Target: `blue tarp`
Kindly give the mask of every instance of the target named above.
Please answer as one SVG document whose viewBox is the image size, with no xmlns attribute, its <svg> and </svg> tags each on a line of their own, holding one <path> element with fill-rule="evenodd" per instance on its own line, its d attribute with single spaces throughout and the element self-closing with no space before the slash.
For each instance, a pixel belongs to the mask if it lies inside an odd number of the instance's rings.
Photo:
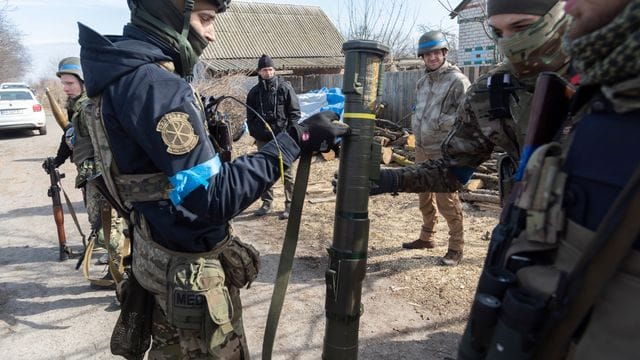
<svg viewBox="0 0 640 360">
<path fill-rule="evenodd" d="M 340 88 L 323 88 L 318 90 L 313 90 L 307 93 L 300 94 L 298 95 L 301 111 L 301 121 L 318 112 L 328 110 L 332 110 L 342 117 L 344 110 L 344 103 L 345 97 Z"/>
</svg>

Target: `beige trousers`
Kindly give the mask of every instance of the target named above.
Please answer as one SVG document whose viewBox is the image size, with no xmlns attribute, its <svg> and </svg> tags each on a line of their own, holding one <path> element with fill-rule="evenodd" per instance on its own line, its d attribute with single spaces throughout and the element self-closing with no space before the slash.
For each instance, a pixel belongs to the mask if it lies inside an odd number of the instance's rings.
<svg viewBox="0 0 640 360">
<path fill-rule="evenodd" d="M 459 197 L 457 192 L 449 193 L 419 193 L 419 206 L 423 219 L 423 223 L 419 239 L 423 241 L 433 242 L 434 228 L 437 222 L 437 215 L 436 208 L 440 212 L 447 222 L 449 229 L 449 249 L 462 252 L 464 243 L 463 232 L 463 213 Z M 416 163 L 423 162 L 428 160 L 437 159 L 438 157 L 428 155 L 421 148 L 416 148 Z"/>
</svg>

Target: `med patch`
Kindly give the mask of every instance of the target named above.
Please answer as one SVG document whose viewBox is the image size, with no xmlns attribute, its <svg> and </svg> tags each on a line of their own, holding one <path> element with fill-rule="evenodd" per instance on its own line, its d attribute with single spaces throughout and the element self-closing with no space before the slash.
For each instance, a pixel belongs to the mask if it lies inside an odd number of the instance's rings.
<svg viewBox="0 0 640 360">
<path fill-rule="evenodd" d="M 188 114 L 180 112 L 172 112 L 164 115 L 157 124 L 156 131 L 160 132 L 164 144 L 167 145 L 167 152 L 174 155 L 182 155 L 188 153 L 196 147 L 199 137 L 195 134 L 194 129 L 189 120 Z"/>
</svg>

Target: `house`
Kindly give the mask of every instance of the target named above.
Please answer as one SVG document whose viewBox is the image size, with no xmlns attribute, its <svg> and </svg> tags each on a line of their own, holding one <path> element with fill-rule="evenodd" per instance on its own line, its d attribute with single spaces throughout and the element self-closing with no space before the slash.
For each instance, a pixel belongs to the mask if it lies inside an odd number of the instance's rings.
<svg viewBox="0 0 640 360">
<path fill-rule="evenodd" d="M 226 12 L 218 16 L 215 23 L 216 40 L 205 49 L 200 59 L 213 74 L 221 74 L 238 73 L 255 74 L 258 60 L 263 53 L 273 58 L 278 74 L 301 76 L 312 74 L 333 74 L 340 73 L 344 66 L 344 57 L 342 53 L 342 45 L 345 40 L 335 26 L 320 7 L 283 4 L 249 3 L 250 2 L 233 1 Z"/>
<path fill-rule="evenodd" d="M 483 73 L 501 61 L 501 57 L 495 45 L 495 41 L 489 36 L 489 29 L 486 22 L 487 18 L 486 14 L 486 0 L 462 0 L 453 10 L 449 15 L 452 19 L 456 18 L 459 25 L 458 48 L 458 54 L 457 63 L 472 82 L 479 75 Z"/>
</svg>

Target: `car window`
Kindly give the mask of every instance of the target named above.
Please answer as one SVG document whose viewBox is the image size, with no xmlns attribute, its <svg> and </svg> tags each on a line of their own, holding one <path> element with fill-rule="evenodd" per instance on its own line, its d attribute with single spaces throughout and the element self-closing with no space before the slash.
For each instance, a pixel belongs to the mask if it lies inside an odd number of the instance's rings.
<svg viewBox="0 0 640 360">
<path fill-rule="evenodd" d="M 31 100 L 33 99 L 32 95 L 28 92 L 24 91 L 8 91 L 4 92 L 0 92 L 0 100 L 10 101 L 11 100 Z"/>
</svg>

